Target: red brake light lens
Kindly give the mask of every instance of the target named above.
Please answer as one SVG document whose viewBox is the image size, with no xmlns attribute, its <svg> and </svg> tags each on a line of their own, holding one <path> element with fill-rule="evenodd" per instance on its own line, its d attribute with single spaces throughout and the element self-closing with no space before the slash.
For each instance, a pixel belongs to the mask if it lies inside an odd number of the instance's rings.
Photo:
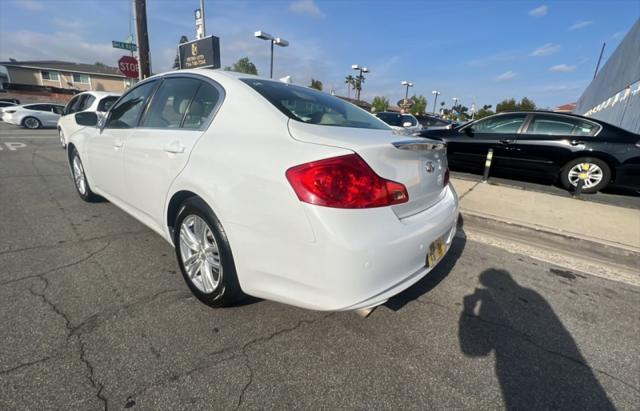
<svg viewBox="0 0 640 411">
<path fill-rule="evenodd" d="M 405 185 L 385 179 L 377 175 L 362 158 L 355 154 L 348 155 L 321 160 L 295 166 L 287 170 L 286 176 L 300 200 L 310 204 L 336 208 L 366 208 L 381 207 L 408 202 L 408 195 Z"/>
</svg>

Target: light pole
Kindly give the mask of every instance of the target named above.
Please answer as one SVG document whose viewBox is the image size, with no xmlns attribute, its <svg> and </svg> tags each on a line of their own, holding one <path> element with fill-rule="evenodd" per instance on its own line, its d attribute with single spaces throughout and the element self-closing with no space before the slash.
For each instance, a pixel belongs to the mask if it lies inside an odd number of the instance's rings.
<svg viewBox="0 0 640 411">
<path fill-rule="evenodd" d="M 413 83 L 406 81 L 402 81 L 401 85 L 402 85 L 406 87 L 405 96 L 405 101 L 409 100 L 408 99 L 408 93 L 409 87 L 413 87 Z"/>
<path fill-rule="evenodd" d="M 288 41 L 278 37 L 275 37 L 263 31 L 256 31 L 253 35 L 257 38 L 270 41 L 270 78 L 273 78 L 273 65 L 274 49 L 274 45 L 277 45 L 281 47 L 286 47 L 290 44 Z"/>
<path fill-rule="evenodd" d="M 439 95 L 442 93 L 436 90 L 433 90 L 432 93 L 434 95 L 434 99 L 433 114 L 435 115 L 436 102 L 437 102 L 438 95 Z"/>
<path fill-rule="evenodd" d="M 453 97 L 452 99 L 454 102 L 453 107 L 455 108 L 457 106 L 459 99 L 457 97 Z"/>
<path fill-rule="evenodd" d="M 356 89 L 356 99 L 358 103 L 360 99 L 360 94 L 362 86 L 363 81 L 364 83 L 364 78 L 363 73 L 368 73 L 369 69 L 365 67 L 362 67 L 356 64 L 352 66 L 352 70 L 353 69 L 359 72 L 360 73 L 356 76 L 357 82 L 355 83 L 359 86 Z"/>
</svg>

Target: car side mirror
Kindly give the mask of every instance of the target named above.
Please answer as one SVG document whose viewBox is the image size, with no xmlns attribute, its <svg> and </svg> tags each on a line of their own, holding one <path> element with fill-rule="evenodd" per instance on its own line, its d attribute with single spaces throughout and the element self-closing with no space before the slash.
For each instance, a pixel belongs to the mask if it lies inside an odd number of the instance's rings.
<svg viewBox="0 0 640 411">
<path fill-rule="evenodd" d="M 402 126 L 405 128 L 408 128 L 412 126 L 412 123 L 410 122 L 404 122 Z"/>
<path fill-rule="evenodd" d="M 82 112 L 75 114 L 75 120 L 78 125 L 87 126 L 97 126 L 98 124 L 98 118 L 96 113 L 94 112 Z"/>
</svg>

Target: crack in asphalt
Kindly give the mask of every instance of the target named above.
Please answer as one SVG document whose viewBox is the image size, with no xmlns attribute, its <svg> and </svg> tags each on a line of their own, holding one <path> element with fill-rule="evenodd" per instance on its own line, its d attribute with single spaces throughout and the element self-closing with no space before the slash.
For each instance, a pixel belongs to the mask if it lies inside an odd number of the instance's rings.
<svg viewBox="0 0 640 411">
<path fill-rule="evenodd" d="M 86 238 L 87 239 L 66 242 L 53 244 L 47 244 L 14 249 L 6 249 L 0 251 L 0 256 L 9 254 L 42 249 L 47 249 L 64 248 L 71 245 L 77 245 L 84 244 L 101 240 L 106 240 L 119 239 L 131 236 L 150 233 L 146 228 L 141 230 L 133 231 L 128 231 L 101 236 Z"/>
<path fill-rule="evenodd" d="M 465 316 L 465 317 L 474 319 L 483 323 L 508 330 L 515 336 L 537 348 L 551 355 L 560 357 L 567 360 L 584 367 L 592 371 L 605 375 L 614 380 L 624 385 L 638 393 L 640 393 L 640 389 L 613 375 L 608 372 L 591 366 L 587 363 L 579 359 L 555 350 L 545 347 L 533 339 L 533 337 L 528 334 L 516 329 L 512 325 L 493 321 L 474 315 L 462 312 Z M 447 310 L 451 312 L 457 312 L 459 311 L 449 306 L 444 305 L 431 301 L 416 299 L 418 303 L 426 305 L 433 305 Z"/>
<path fill-rule="evenodd" d="M 104 385 L 98 382 L 95 377 L 95 373 L 94 368 L 90 361 L 86 357 L 86 356 L 84 343 L 79 335 L 78 338 L 80 349 L 80 359 L 85 365 L 89 373 L 87 377 L 93 388 L 97 390 L 96 397 L 103 403 L 105 411 L 109 410 L 108 409 L 108 399 L 102 393 Z"/>
<path fill-rule="evenodd" d="M 0 286 L 8 285 L 14 283 L 26 280 L 28 279 L 39 278 L 52 273 L 59 270 L 75 266 L 87 261 L 96 255 L 100 253 L 109 247 L 112 242 L 108 241 L 104 246 L 82 258 L 71 263 L 66 264 L 49 269 L 41 273 L 33 274 L 26 276 L 2 282 L 0 282 Z"/>
</svg>

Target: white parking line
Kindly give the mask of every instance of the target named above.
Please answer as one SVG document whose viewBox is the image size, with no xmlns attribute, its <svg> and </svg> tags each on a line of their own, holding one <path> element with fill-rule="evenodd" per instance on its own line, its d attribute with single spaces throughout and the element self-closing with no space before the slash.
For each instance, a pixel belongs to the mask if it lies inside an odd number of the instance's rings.
<svg viewBox="0 0 640 411">
<path fill-rule="evenodd" d="M 24 143 L 18 142 L 7 142 L 3 143 L 9 151 L 15 151 L 20 148 L 24 148 L 28 146 Z M 0 151 L 5 150 L 5 149 L 1 143 L 0 146 Z"/>
</svg>

